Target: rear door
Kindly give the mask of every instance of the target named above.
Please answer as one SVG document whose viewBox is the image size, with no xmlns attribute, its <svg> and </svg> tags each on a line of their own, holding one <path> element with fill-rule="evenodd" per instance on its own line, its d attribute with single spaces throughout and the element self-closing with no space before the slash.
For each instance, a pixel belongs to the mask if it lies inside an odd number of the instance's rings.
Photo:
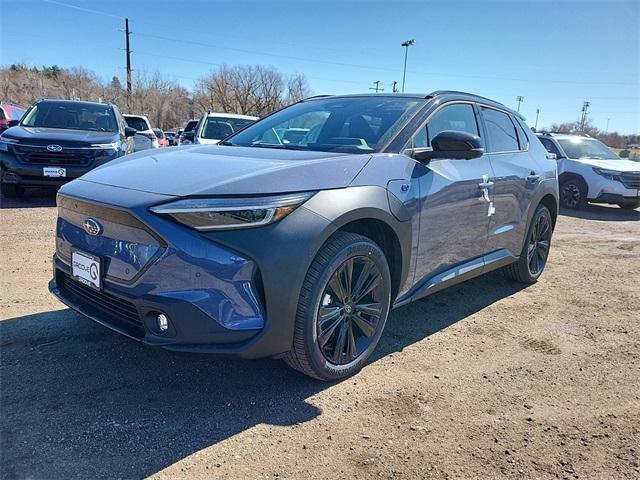
<svg viewBox="0 0 640 480">
<path fill-rule="evenodd" d="M 527 222 L 529 210 L 536 189 L 544 174 L 530 152 L 529 145 L 531 132 L 527 133 L 519 121 L 508 112 L 487 106 L 481 106 L 480 109 L 486 132 L 488 150 L 495 176 L 494 194 L 491 199 L 494 207 L 488 236 L 487 249 L 490 252 L 505 248 L 514 256 L 519 255 L 522 248 L 524 236 L 528 227 Z"/>
<path fill-rule="evenodd" d="M 489 221 L 487 196 L 492 193 L 490 183 L 493 176 L 489 159 L 486 154 L 478 158 L 469 160 L 441 159 L 434 159 L 423 165 L 428 171 L 420 177 L 421 208 L 418 252 L 415 279 L 419 281 L 472 259 L 481 257 L 485 253 Z M 419 129 L 412 140 L 411 148 L 418 149 L 431 146 L 431 139 L 444 130 L 464 131 L 483 138 L 484 134 L 480 128 L 476 108 L 472 102 L 452 102 L 444 105 L 434 112 L 427 121 L 426 125 Z"/>
</svg>

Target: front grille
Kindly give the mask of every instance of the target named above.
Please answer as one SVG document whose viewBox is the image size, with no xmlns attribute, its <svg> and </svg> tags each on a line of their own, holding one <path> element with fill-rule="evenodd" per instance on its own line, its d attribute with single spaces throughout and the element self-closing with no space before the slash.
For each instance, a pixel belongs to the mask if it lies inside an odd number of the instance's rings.
<svg viewBox="0 0 640 480">
<path fill-rule="evenodd" d="M 626 188 L 633 189 L 640 189 L 640 172 L 636 173 L 625 173 L 620 175 L 620 179 L 623 184 Z"/>
<path fill-rule="evenodd" d="M 56 278 L 57 285 L 63 297 L 79 307 L 84 311 L 100 320 L 125 330 L 131 335 L 137 338 L 142 338 L 145 332 L 142 321 L 134 304 L 130 302 L 105 292 L 95 290 L 74 280 L 66 273 L 58 271 Z"/>
<path fill-rule="evenodd" d="M 28 164 L 49 165 L 63 166 L 70 165 L 76 165 L 80 166 L 87 165 L 93 161 L 96 152 L 101 150 L 87 149 L 64 149 L 60 152 L 51 152 L 46 149 L 46 146 L 26 146 L 14 145 L 13 150 L 19 162 Z"/>
</svg>

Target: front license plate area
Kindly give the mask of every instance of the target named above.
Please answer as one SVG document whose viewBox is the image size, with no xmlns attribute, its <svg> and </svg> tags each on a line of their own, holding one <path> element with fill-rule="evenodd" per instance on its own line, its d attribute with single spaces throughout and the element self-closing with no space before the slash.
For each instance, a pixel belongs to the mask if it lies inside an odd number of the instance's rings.
<svg viewBox="0 0 640 480">
<path fill-rule="evenodd" d="M 66 177 L 66 168 L 58 167 L 43 167 L 43 176 L 48 177 Z"/>
<path fill-rule="evenodd" d="M 90 254 L 76 250 L 72 250 L 71 255 L 72 273 L 72 277 L 77 281 L 96 290 L 101 290 L 101 263 L 100 258 Z"/>
</svg>

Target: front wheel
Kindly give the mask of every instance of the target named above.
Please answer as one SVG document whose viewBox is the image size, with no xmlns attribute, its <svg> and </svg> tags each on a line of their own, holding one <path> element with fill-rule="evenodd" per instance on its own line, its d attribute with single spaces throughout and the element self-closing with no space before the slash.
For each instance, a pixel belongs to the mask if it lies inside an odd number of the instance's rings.
<svg viewBox="0 0 640 480">
<path fill-rule="evenodd" d="M 338 380 L 352 375 L 363 367 L 378 343 L 387 320 L 391 302 L 391 282 L 389 268 L 384 254 L 376 243 L 364 236 L 346 232 L 338 232 L 330 238 L 317 255 L 308 271 L 302 287 L 296 317 L 292 349 L 284 358 L 289 365 L 307 375 L 320 380 Z"/>
<path fill-rule="evenodd" d="M 553 229 L 553 223 L 551 215 L 547 207 L 543 205 L 538 205 L 531 221 L 524 246 L 519 259 L 515 262 L 503 268 L 506 276 L 518 282 L 531 284 L 536 282 L 545 268 L 549 253 L 551 240 Z"/>
<path fill-rule="evenodd" d="M 586 208 L 587 202 L 587 186 L 581 178 L 575 177 L 571 177 L 560 182 L 560 205 L 565 208 L 577 210 Z"/>
</svg>

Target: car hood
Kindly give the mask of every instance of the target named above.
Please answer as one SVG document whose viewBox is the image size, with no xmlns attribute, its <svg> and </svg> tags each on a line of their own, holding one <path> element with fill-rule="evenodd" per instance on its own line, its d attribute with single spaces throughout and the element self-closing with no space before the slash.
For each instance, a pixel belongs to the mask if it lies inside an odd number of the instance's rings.
<svg viewBox="0 0 640 480">
<path fill-rule="evenodd" d="M 347 187 L 372 156 L 368 154 L 351 155 L 342 153 L 335 153 L 208 145 L 192 145 L 185 147 L 172 147 L 128 155 L 97 168 L 82 176 L 79 181 L 91 182 L 153 193 L 178 196 L 197 195 L 228 195 L 263 194 Z"/>
<path fill-rule="evenodd" d="M 54 128 L 32 127 L 15 126 L 7 130 L 3 133 L 3 137 L 15 139 L 21 142 L 35 141 L 39 143 L 44 142 L 50 142 L 52 143 L 59 142 L 63 143 L 68 142 L 80 142 L 93 144 L 102 143 L 110 143 L 114 141 L 114 138 L 119 136 L 117 132 L 103 132 L 80 130 L 74 130 Z"/>
<path fill-rule="evenodd" d="M 607 160 L 582 158 L 576 161 L 594 167 L 623 172 L 640 172 L 640 162 L 636 162 L 631 160 L 625 159 Z"/>
</svg>

